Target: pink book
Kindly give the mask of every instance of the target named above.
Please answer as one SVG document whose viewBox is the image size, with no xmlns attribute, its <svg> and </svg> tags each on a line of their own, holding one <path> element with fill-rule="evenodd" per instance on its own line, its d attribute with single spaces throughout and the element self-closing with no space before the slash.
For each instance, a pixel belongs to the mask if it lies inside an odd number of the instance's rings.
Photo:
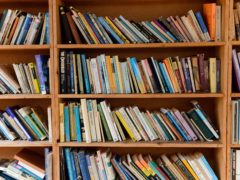
<svg viewBox="0 0 240 180">
<path fill-rule="evenodd" d="M 174 114 L 182 125 L 187 132 L 191 137 L 193 141 L 196 141 L 198 139 L 196 135 L 186 121 L 178 110 L 173 108 L 172 110 Z"/>
</svg>

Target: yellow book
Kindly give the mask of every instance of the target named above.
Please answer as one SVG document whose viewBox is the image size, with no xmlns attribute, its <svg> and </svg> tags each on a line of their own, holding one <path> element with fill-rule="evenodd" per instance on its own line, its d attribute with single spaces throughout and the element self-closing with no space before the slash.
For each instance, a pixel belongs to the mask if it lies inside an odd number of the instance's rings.
<svg viewBox="0 0 240 180">
<path fill-rule="evenodd" d="M 99 40 L 98 39 L 95 35 L 88 23 L 82 13 L 78 10 L 71 6 L 70 9 L 76 12 L 80 18 L 87 30 L 95 43 L 96 44 L 100 44 Z"/>
<path fill-rule="evenodd" d="M 136 140 L 133 133 L 127 124 L 119 111 L 115 111 L 116 114 L 122 124 L 129 135 L 131 139 L 135 142 Z"/>
<path fill-rule="evenodd" d="M 28 63 L 28 64 L 30 71 L 31 77 L 32 75 L 33 82 L 35 93 L 39 94 L 40 92 L 39 82 L 37 77 L 35 64 L 33 63 Z"/>
<path fill-rule="evenodd" d="M 69 106 L 70 123 L 70 134 L 71 140 L 75 140 L 77 139 L 76 136 L 77 138 L 76 131 L 76 123 L 74 115 L 74 108 L 73 110 L 74 106 L 74 103 L 70 103 Z"/>
<path fill-rule="evenodd" d="M 64 103 L 60 103 L 59 106 L 59 113 L 60 125 L 59 129 L 60 127 L 60 142 L 65 142 L 65 135 L 64 131 L 65 133 L 64 128 Z"/>
<path fill-rule="evenodd" d="M 116 93 L 116 88 L 115 81 L 113 75 L 111 60 L 111 57 L 110 56 L 106 56 L 106 65 L 108 77 L 109 78 L 109 82 L 111 93 Z"/>
<path fill-rule="evenodd" d="M 134 154 L 132 157 L 133 162 L 137 165 L 139 169 L 141 169 L 142 172 L 148 177 L 151 175 L 149 171 L 141 164 L 138 158 L 137 154 Z"/>
<path fill-rule="evenodd" d="M 119 61 L 118 56 L 114 56 L 113 58 L 115 59 L 117 68 L 117 72 L 120 86 L 120 92 L 122 93 L 126 92 L 124 90 L 124 84 L 122 78 L 123 80 L 122 75 L 122 71 L 121 66 Z"/>
<path fill-rule="evenodd" d="M 216 70 L 216 58 L 209 58 L 209 69 L 210 85 L 210 92 L 212 93 L 216 93 L 217 91 L 217 83 L 216 81 L 217 77 Z"/>
<path fill-rule="evenodd" d="M 118 28 L 114 25 L 109 17 L 105 16 L 105 18 L 107 22 L 110 26 L 121 39 L 126 43 L 130 43 L 128 39 L 124 36 Z"/>
<path fill-rule="evenodd" d="M 182 155 L 182 154 L 179 153 L 177 154 L 180 159 L 188 170 L 196 180 L 199 180 L 198 176 L 197 176 L 192 168 L 187 161 Z"/>
</svg>

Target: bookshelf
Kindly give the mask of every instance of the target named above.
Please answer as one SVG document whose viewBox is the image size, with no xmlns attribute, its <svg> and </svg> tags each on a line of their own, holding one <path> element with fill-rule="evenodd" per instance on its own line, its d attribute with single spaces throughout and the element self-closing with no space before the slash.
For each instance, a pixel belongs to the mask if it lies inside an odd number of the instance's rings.
<svg viewBox="0 0 240 180">
<path fill-rule="evenodd" d="M 51 19 L 49 23 L 50 37 L 50 44 L 46 45 L 0 45 L 0 64 L 24 63 L 28 63 L 34 61 L 34 54 L 50 54 L 50 75 L 53 74 L 53 48 L 52 23 Z M 35 105 L 39 106 L 43 108 L 45 114 L 47 114 L 47 110 L 46 107 L 50 106 L 54 109 L 54 77 L 51 75 L 50 78 L 50 94 L 43 95 L 41 94 L 8 94 L 0 95 L 1 107 L 0 107 L 3 111 L 7 106 L 22 105 L 35 106 Z M 53 143 L 49 141 L 32 141 L 34 142 L 17 140 L 18 141 L 10 141 L 4 140 L 0 142 L 0 151 L 1 153 L 0 158 L 8 158 L 12 159 L 14 155 L 20 151 L 24 148 L 29 149 L 41 155 L 44 155 L 44 148 L 48 147 L 49 148 L 53 148 Z M 52 4 L 52 0 L 7 0 L 0 0 L 0 9 L 1 13 L 4 9 L 18 9 L 29 12 L 35 14 L 39 12 L 49 12 L 49 18 L 52 19 Z"/>
<path fill-rule="evenodd" d="M 173 0 L 169 1 L 163 0 L 149 0 L 151 1 L 138 0 L 126 1 L 128 0 L 114 1 L 105 0 L 101 1 L 93 0 L 88 1 L 80 0 L 55 0 L 53 4 L 54 40 L 54 58 L 55 96 L 55 104 L 56 108 L 54 113 L 56 118 L 55 127 L 59 127 L 59 111 L 58 104 L 61 102 L 67 102 L 73 99 L 79 99 L 83 98 L 90 99 L 106 99 L 111 105 L 111 107 L 118 107 L 122 105 L 137 105 L 142 108 L 149 109 L 159 109 L 159 107 L 173 107 L 180 108 L 184 110 L 189 108 L 189 100 L 197 100 L 202 105 L 219 128 L 221 137 L 219 141 L 209 142 L 191 142 L 187 143 L 181 142 L 171 142 L 167 143 L 158 141 L 133 143 L 132 141 L 113 143 L 115 142 L 95 143 L 84 143 L 70 142 L 58 143 L 54 153 L 55 174 L 54 175 L 56 179 L 60 179 L 60 159 L 59 157 L 60 149 L 64 147 L 80 147 L 86 149 L 104 149 L 109 148 L 114 152 L 122 153 L 129 152 L 143 152 L 155 155 L 165 152 L 190 152 L 198 150 L 205 154 L 217 175 L 221 179 L 226 179 L 227 167 L 226 158 L 227 133 L 226 129 L 228 90 L 228 80 L 227 76 L 229 60 L 228 29 L 229 7 L 229 0 L 212 1 L 204 0 L 195 1 L 181 0 Z M 59 87 L 60 86 L 58 69 L 59 51 L 62 49 L 72 49 L 80 53 L 85 53 L 91 56 L 95 56 L 101 53 L 105 53 L 111 55 L 119 55 L 120 59 L 130 56 L 134 56 L 138 58 L 145 58 L 151 56 L 158 58 L 177 55 L 182 56 L 186 56 L 196 54 L 201 52 L 205 53 L 208 57 L 213 56 L 217 57 L 221 59 L 221 92 L 214 94 L 209 93 L 177 94 L 60 94 Z M 98 15 L 115 17 L 121 14 L 129 19 L 138 20 L 145 20 L 160 16 L 167 16 L 173 13 L 178 14 L 185 14 L 189 9 L 198 10 L 202 10 L 202 4 L 207 2 L 216 2 L 222 5 L 222 38 L 222 42 L 178 43 L 161 43 L 139 44 L 93 44 L 89 45 L 85 44 L 61 44 L 61 39 L 60 24 L 58 10 L 58 5 L 74 6 L 82 12 L 92 12 Z M 59 141 L 59 128 L 56 128 L 55 140 Z"/>
<path fill-rule="evenodd" d="M 124 0 L 116 1 L 104 0 L 100 1 L 96 0 L 19 0 L 0 0 L 0 10 L 7 8 L 14 8 L 23 9 L 32 12 L 44 11 L 49 10 L 50 28 L 50 45 L 16 45 L 0 46 L 0 55 L 1 63 L 26 62 L 33 59 L 33 55 L 39 53 L 45 53 L 50 54 L 50 60 L 51 64 L 50 73 L 50 81 L 51 93 L 47 95 L 24 94 L 14 95 L 0 95 L 0 109 L 12 104 L 20 104 L 25 105 L 38 104 L 43 107 L 50 104 L 52 108 L 52 121 L 53 137 L 52 142 L 39 141 L 35 142 L 17 141 L 10 142 L 6 141 L 0 142 L 0 157 L 10 158 L 23 148 L 29 148 L 37 152 L 43 153 L 43 147 L 52 147 L 53 151 L 53 179 L 60 180 L 60 149 L 64 147 L 77 147 L 93 149 L 99 148 L 104 149 L 109 148 L 114 152 L 123 153 L 130 152 L 139 152 L 150 153 L 156 156 L 159 154 L 169 152 L 189 152 L 200 151 L 206 156 L 217 175 L 221 179 L 229 179 L 230 175 L 230 148 L 240 148 L 240 145 L 232 145 L 230 142 L 230 107 L 231 99 L 240 97 L 240 93 L 232 92 L 231 87 L 232 72 L 231 55 L 232 46 L 240 49 L 240 41 L 231 41 L 230 37 L 231 27 L 228 19 L 233 19 L 231 13 L 233 6 L 233 0 L 196 0 L 192 1 L 188 0 L 130 0 Z M 121 57 L 134 56 L 140 58 L 152 56 L 159 58 L 176 55 L 183 56 L 194 55 L 198 53 L 205 53 L 208 57 L 215 56 L 221 59 L 221 93 L 164 94 L 64 94 L 60 94 L 59 89 L 59 74 L 58 69 L 59 51 L 62 49 L 73 49 L 79 52 L 83 52 L 89 55 L 96 55 L 102 53 L 113 55 L 117 54 Z M 118 107 L 122 105 L 137 105 L 142 108 L 150 109 L 159 109 L 159 107 L 175 107 L 183 109 L 189 109 L 189 100 L 197 100 L 207 112 L 219 128 L 220 132 L 220 140 L 212 142 L 170 142 L 168 143 L 159 141 L 134 143 L 130 141 L 115 143 L 111 142 L 90 144 L 73 142 L 65 143 L 59 143 L 59 103 L 82 98 L 105 99 L 110 103 L 112 107 Z M 58 10 L 58 6 L 62 4 L 74 6 L 84 12 L 89 11 L 101 15 L 117 16 L 121 14 L 130 19 L 139 20 L 154 18 L 160 15 L 167 16 L 173 13 L 180 14 L 186 13 L 189 9 L 198 10 L 202 9 L 202 4 L 208 2 L 216 2 L 222 5 L 222 42 L 178 43 L 162 43 L 140 44 L 109 44 L 97 45 L 75 44 L 61 44 L 61 39 L 60 24 Z"/>
</svg>

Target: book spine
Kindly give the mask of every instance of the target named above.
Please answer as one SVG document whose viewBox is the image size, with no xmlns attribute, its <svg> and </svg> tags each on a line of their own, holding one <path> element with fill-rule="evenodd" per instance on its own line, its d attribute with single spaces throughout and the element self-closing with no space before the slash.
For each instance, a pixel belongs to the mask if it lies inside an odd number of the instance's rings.
<svg viewBox="0 0 240 180">
<path fill-rule="evenodd" d="M 47 92 L 44 79 L 43 68 L 42 69 L 43 65 L 43 61 L 42 63 L 43 60 L 41 56 L 42 55 L 35 55 L 36 65 L 38 73 L 39 77 L 38 75 L 40 84 L 40 89 L 42 94 L 46 94 Z"/>
</svg>

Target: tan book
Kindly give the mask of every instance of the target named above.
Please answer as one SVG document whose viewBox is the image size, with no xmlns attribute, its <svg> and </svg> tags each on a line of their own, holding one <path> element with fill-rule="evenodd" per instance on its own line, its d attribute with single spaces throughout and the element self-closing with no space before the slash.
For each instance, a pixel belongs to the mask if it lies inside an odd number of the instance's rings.
<svg viewBox="0 0 240 180">
<path fill-rule="evenodd" d="M 124 93 L 125 91 L 125 89 L 123 81 L 122 73 L 121 64 L 120 64 L 118 56 L 114 56 L 114 58 L 116 61 L 117 68 L 117 72 L 119 80 L 120 88 L 121 93 Z"/>
<path fill-rule="evenodd" d="M 86 99 L 82 99 L 80 100 L 81 104 L 81 108 L 82 114 L 81 114 L 83 118 L 84 127 L 85 131 L 85 135 L 86 141 L 87 143 L 91 143 L 92 139 L 91 141 L 91 136 L 90 125 L 88 116 L 87 105 L 87 101 Z"/>
<path fill-rule="evenodd" d="M 140 89 L 139 88 L 135 77 L 132 69 L 130 63 L 129 58 L 127 58 L 127 64 L 129 75 L 130 83 L 132 90 L 133 91 L 131 92 L 140 93 Z"/>
<path fill-rule="evenodd" d="M 192 24 L 195 29 L 197 34 L 198 34 L 198 36 L 201 40 L 202 41 L 207 41 L 205 38 L 205 37 L 197 20 L 194 14 L 193 10 L 189 10 L 188 13 L 188 17 L 190 20 Z"/>
<path fill-rule="evenodd" d="M 210 92 L 212 93 L 216 93 L 217 91 L 217 86 L 216 77 L 217 79 L 216 75 L 217 77 L 216 70 L 216 58 L 209 58 L 209 70 L 210 86 Z"/>
<path fill-rule="evenodd" d="M 181 19 L 183 23 L 187 29 L 194 41 L 195 42 L 200 42 L 200 40 L 195 30 L 190 21 L 188 17 L 184 16 L 182 16 Z"/>
<path fill-rule="evenodd" d="M 59 133 L 60 131 L 60 142 L 65 142 L 65 136 L 64 125 L 65 127 L 64 122 L 64 103 L 60 103 L 59 106 L 59 115 L 60 123 L 59 121 L 60 128 L 59 126 L 60 130 Z"/>
<path fill-rule="evenodd" d="M 194 79 L 195 87 L 197 92 L 200 91 L 200 84 L 199 71 L 198 62 L 198 58 L 195 56 L 196 57 L 192 57 L 192 70 Z"/>
<path fill-rule="evenodd" d="M 72 141 L 73 139 L 73 141 L 77 139 L 76 136 L 77 138 L 76 127 L 76 123 L 74 113 L 74 104 L 76 103 L 69 103 L 69 113 L 70 127 L 70 136 Z"/>
</svg>

